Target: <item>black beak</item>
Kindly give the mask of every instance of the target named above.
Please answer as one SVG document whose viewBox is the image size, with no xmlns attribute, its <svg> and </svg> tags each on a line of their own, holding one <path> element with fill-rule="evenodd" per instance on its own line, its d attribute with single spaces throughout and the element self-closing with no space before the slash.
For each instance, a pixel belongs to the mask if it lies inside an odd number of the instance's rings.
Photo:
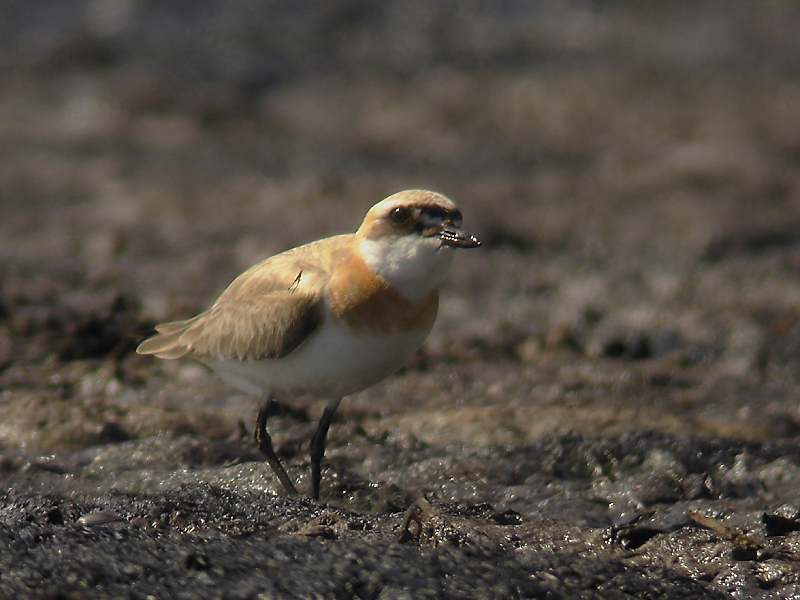
<svg viewBox="0 0 800 600">
<path fill-rule="evenodd" d="M 474 236 L 466 233 L 462 230 L 450 224 L 446 224 L 438 234 L 441 241 L 445 245 L 461 248 L 475 248 L 480 246 L 481 242 Z"/>
</svg>

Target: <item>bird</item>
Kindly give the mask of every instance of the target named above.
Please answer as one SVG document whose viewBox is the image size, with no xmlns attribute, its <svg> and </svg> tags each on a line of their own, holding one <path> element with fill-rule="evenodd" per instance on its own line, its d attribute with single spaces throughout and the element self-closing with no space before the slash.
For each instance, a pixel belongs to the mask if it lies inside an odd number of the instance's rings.
<svg viewBox="0 0 800 600">
<path fill-rule="evenodd" d="M 441 194 L 425 190 L 407 190 L 393 194 L 371 207 L 355 233 L 331 236 L 283 252 L 266 259 L 240 274 L 207 310 L 190 319 L 156 324 L 155 334 L 139 344 L 136 353 L 166 359 L 195 358 L 215 371 L 223 380 L 242 391 L 261 397 L 254 435 L 255 441 L 288 496 L 299 493 L 274 450 L 266 424 L 275 399 L 291 401 L 301 399 L 328 399 L 310 444 L 311 498 L 319 500 L 322 462 L 329 427 L 342 398 L 369 388 L 402 368 L 426 340 L 437 316 L 440 287 L 448 276 L 456 248 L 477 248 L 482 242 L 462 229 L 462 214 L 453 202 Z"/>
</svg>

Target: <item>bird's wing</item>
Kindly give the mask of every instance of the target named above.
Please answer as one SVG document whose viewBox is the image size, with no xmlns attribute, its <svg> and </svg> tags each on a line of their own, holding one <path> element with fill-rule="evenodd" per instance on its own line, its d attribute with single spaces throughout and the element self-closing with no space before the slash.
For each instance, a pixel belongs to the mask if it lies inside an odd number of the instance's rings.
<svg viewBox="0 0 800 600">
<path fill-rule="evenodd" d="M 187 326 L 167 335 L 176 336 L 176 343 L 186 348 L 188 353 L 201 358 L 252 360 L 283 357 L 295 349 L 321 324 L 322 316 L 319 298 L 311 295 L 298 295 L 285 290 L 271 292 L 249 302 L 238 301 L 217 303 L 211 309 L 187 322 Z"/>
<path fill-rule="evenodd" d="M 309 264 L 302 256 L 285 253 L 256 265 L 237 278 L 210 309 L 188 320 L 165 323 L 157 326 L 157 334 L 143 342 L 137 349 L 138 354 L 152 354 L 161 358 L 177 358 L 190 354 L 200 358 L 251 360 L 283 357 L 299 346 L 321 323 L 324 317 L 322 293 L 330 274 Z"/>
</svg>

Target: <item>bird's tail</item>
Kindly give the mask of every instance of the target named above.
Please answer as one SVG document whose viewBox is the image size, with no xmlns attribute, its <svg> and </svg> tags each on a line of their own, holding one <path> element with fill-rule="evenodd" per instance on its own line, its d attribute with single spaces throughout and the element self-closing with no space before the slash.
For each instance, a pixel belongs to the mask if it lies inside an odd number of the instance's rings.
<svg viewBox="0 0 800 600">
<path fill-rule="evenodd" d="M 147 339 L 138 346 L 136 350 L 137 354 L 153 355 L 160 358 L 167 359 L 174 359 L 182 357 L 189 353 L 191 349 L 189 346 L 180 342 L 181 337 L 194 322 L 196 318 L 190 320 L 167 322 L 156 326 L 156 335 Z"/>
</svg>

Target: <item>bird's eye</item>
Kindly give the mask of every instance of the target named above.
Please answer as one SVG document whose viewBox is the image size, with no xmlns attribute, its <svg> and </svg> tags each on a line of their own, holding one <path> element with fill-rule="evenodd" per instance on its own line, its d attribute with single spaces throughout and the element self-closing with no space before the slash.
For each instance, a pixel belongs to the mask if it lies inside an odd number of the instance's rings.
<svg viewBox="0 0 800 600">
<path fill-rule="evenodd" d="M 396 207 L 389 213 L 389 217 L 390 221 L 394 224 L 401 224 L 406 222 L 410 217 L 410 213 L 406 208 L 402 207 Z"/>
<path fill-rule="evenodd" d="M 461 211 L 455 210 L 452 214 L 451 212 L 450 222 L 453 226 L 458 227 L 460 227 L 462 223 L 462 216 L 460 212 Z"/>
</svg>

